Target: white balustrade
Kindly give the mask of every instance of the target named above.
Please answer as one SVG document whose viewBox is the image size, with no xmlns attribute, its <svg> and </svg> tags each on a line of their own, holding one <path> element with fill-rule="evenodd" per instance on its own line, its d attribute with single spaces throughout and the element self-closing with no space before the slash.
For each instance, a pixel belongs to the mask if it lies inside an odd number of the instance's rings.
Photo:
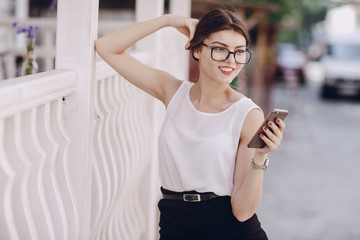
<svg viewBox="0 0 360 240">
<path fill-rule="evenodd" d="M 66 239 L 73 233 L 77 232 L 77 203 L 74 196 L 73 183 L 69 176 L 67 149 L 70 143 L 63 120 L 62 108 L 64 103 L 63 98 L 74 93 L 76 81 L 76 72 L 56 70 L 49 72 L 18 78 L 0 82 L 0 177 L 2 182 L 0 192 L 0 239 Z"/>
<path fill-rule="evenodd" d="M 78 239 L 80 223 L 78 214 L 81 203 L 77 201 L 73 186 L 77 184 L 71 177 L 69 163 L 76 160 L 68 157 L 67 153 L 72 142 L 67 133 L 63 108 L 67 98 L 74 94 L 76 82 L 76 71 L 54 70 L 47 72 L 8 80 L 0 82 L 0 181 L 0 239 Z M 102 61 L 97 63 L 95 104 L 94 151 L 95 156 L 91 168 L 92 173 L 91 216 L 91 239 L 149 239 L 149 228 L 157 228 L 157 211 L 149 212 L 149 208 L 156 209 L 151 205 L 158 200 L 155 193 L 159 187 L 149 178 L 156 178 L 152 165 L 156 164 L 154 157 L 154 145 L 157 140 L 152 128 L 151 115 L 148 110 L 154 102 L 150 96 L 132 85 L 120 76 Z M 145 62 L 146 54 L 138 53 L 138 58 Z"/>
<path fill-rule="evenodd" d="M 156 211 L 149 215 L 146 210 L 153 201 L 149 201 L 149 196 L 143 199 L 141 190 L 146 186 L 154 192 L 158 191 L 158 186 L 151 186 L 147 177 L 146 171 L 150 171 L 151 165 L 156 162 L 151 153 L 154 149 L 154 143 L 157 139 L 152 130 L 150 116 L 147 109 L 153 101 L 150 96 L 129 83 L 103 62 L 98 62 L 97 67 L 96 102 L 95 107 L 96 120 L 94 132 L 94 143 L 95 161 L 93 165 L 92 202 L 91 236 L 95 239 L 143 239 L 149 227 L 156 228 Z M 152 173 L 152 177 L 158 178 Z"/>
<path fill-rule="evenodd" d="M 158 220 L 157 202 L 160 197 L 157 160 L 157 137 L 164 115 L 163 106 L 147 94 L 133 86 L 102 61 L 97 62 L 94 72 L 94 62 L 93 41 L 96 35 L 96 0 L 89 1 L 87 11 L 83 11 L 85 0 L 78 1 L 64 0 L 58 2 L 57 37 L 57 69 L 28 76 L 8 79 L 0 82 L 0 240 L 32 239 L 90 239 L 149 240 L 156 239 Z M 146 47 L 143 52 L 130 52 L 139 60 L 155 67 L 164 68 L 180 79 L 186 80 L 187 76 L 186 66 L 181 72 L 182 63 L 173 58 L 171 64 L 166 64 L 162 53 L 167 53 L 169 48 L 180 49 L 175 55 L 187 54 L 183 49 L 183 42 L 173 41 L 174 34 L 169 35 L 163 34 L 156 37 L 153 43 L 150 37 L 144 46 L 151 46 L 152 53 Z M 41 45 L 35 50 L 38 57 L 47 59 L 46 70 L 52 69 L 55 55 L 55 19 L 26 19 L 18 23 L 39 25 L 46 39 L 41 41 Z M 99 35 L 131 23 L 122 21 L 99 21 Z M 14 48 L 14 34 L 8 34 L 8 43 L 7 60 L 25 51 Z M 142 0 L 137 3 L 143 9 L 137 13 L 147 13 L 150 5 L 155 9 L 161 9 L 163 5 L 162 0 L 157 0 L 155 5 L 146 0 Z M 11 25 L 14 19 L 0 19 L 0 26 L 12 32 Z M 70 31 L 67 27 L 74 20 L 78 20 Z M 8 76 L 14 75 L 14 71 L 9 64 Z M 166 37 L 169 44 L 161 45 L 161 39 Z M 80 34 L 76 29 L 81 29 L 84 34 Z M 69 5 L 75 8 L 69 11 Z M 72 36 L 64 36 L 64 32 Z"/>
</svg>

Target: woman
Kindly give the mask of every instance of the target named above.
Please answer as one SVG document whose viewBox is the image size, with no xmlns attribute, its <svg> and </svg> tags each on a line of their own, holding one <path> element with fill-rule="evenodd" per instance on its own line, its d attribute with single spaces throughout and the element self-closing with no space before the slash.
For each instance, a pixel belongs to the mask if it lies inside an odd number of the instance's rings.
<svg viewBox="0 0 360 240">
<path fill-rule="evenodd" d="M 204 15 L 200 20 L 171 15 L 165 15 L 151 20 L 126 27 L 96 40 L 95 47 L 101 57 L 126 79 L 162 102 L 167 109 L 165 119 L 159 138 L 159 150 L 160 174 L 163 196 L 158 205 L 161 213 L 160 220 L 160 239 L 182 240 L 197 239 L 268 239 L 257 218 L 255 212 L 260 203 L 262 197 L 263 173 L 268 163 L 267 154 L 277 148 L 281 141 L 285 125 L 279 118 L 276 124 L 272 122 L 268 123 L 272 130 L 265 128 L 261 138 L 267 144 L 263 149 L 248 149 L 247 144 L 264 119 L 261 109 L 248 98 L 230 87 L 231 82 L 250 59 L 252 53 L 247 50 L 249 36 L 245 26 L 233 11 L 215 9 Z M 167 73 L 142 64 L 127 54 L 125 50 L 141 39 L 164 27 L 173 27 L 190 38 L 185 47 L 189 50 L 199 66 L 199 75 L 196 83 L 179 80 Z"/>
</svg>

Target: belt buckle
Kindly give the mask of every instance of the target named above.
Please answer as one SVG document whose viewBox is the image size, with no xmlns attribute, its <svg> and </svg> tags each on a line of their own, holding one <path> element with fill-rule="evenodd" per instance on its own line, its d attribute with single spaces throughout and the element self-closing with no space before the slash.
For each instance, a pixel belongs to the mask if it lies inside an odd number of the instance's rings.
<svg viewBox="0 0 360 240">
<path fill-rule="evenodd" d="M 200 202 L 201 200 L 200 194 L 183 194 L 183 200 L 186 202 Z"/>
</svg>

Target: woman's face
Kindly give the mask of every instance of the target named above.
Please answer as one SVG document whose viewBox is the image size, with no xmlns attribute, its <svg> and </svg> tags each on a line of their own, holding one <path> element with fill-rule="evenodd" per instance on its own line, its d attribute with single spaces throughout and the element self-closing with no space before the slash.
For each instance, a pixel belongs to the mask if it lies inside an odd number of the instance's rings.
<svg viewBox="0 0 360 240">
<path fill-rule="evenodd" d="M 212 59 L 211 54 L 212 50 L 211 49 L 212 47 L 216 47 L 213 51 L 213 59 L 219 60 L 216 54 L 216 50 L 224 51 L 224 48 L 228 49 L 230 52 L 234 52 L 238 50 L 246 50 L 246 41 L 245 37 L 241 34 L 235 31 L 231 30 L 223 30 L 212 34 L 202 42 L 209 47 L 203 46 L 198 50 L 194 52 L 194 56 L 199 59 L 199 68 L 200 72 L 199 76 L 199 80 L 204 81 L 210 80 L 229 84 L 240 72 L 244 65 L 235 62 L 234 55 L 232 54 L 224 61 L 216 61 Z"/>
</svg>

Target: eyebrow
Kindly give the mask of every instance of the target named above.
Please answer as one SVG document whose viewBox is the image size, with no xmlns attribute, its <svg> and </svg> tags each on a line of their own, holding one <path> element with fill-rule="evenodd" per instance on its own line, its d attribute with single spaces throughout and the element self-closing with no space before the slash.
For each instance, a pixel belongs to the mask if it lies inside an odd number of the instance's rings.
<svg viewBox="0 0 360 240">
<path fill-rule="evenodd" d="M 210 44 L 215 44 L 215 43 L 225 46 L 223 47 L 228 47 L 228 45 L 224 43 L 217 41 L 215 41 Z M 247 47 L 244 45 L 239 45 L 241 46 L 236 46 L 235 48 Z"/>
</svg>

